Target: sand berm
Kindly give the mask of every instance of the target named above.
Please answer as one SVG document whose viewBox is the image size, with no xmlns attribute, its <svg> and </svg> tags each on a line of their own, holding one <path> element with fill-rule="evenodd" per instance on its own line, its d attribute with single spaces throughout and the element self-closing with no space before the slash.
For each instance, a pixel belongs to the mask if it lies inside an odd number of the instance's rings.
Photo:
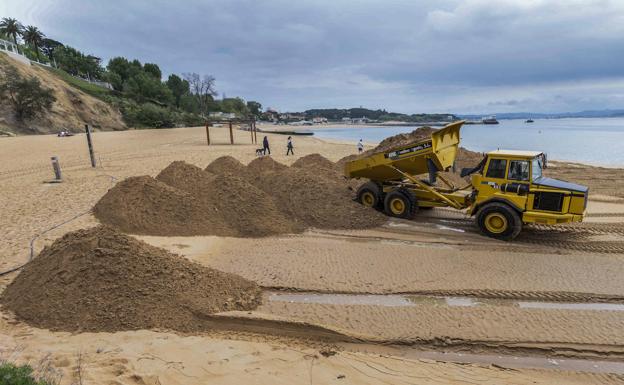
<svg viewBox="0 0 624 385">
<path fill-rule="evenodd" d="M 290 233 L 299 233 L 309 228 L 336 229 L 361 229 L 379 226 L 387 220 L 382 214 L 353 201 L 354 191 L 353 181 L 347 181 L 332 162 L 317 154 L 299 159 L 292 168 L 277 162 L 270 157 L 259 157 L 246 166 L 231 157 L 218 158 L 204 169 L 182 162 L 173 162 L 155 178 L 149 176 L 131 177 L 119 183 L 107 192 L 94 207 L 93 213 L 99 221 L 127 233 L 150 235 L 186 236 L 199 235 L 210 235 L 244 237 L 257 237 Z"/>
</svg>

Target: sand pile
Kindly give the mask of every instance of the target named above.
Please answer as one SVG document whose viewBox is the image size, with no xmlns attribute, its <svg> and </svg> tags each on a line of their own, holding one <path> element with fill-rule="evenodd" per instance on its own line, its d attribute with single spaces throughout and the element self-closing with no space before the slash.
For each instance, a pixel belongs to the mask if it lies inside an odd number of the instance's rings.
<svg viewBox="0 0 624 385">
<path fill-rule="evenodd" d="M 53 330 L 106 332 L 141 329 L 162 328 L 186 332 L 205 330 L 203 319 L 211 313 L 233 310 L 252 310 L 260 304 L 261 292 L 257 285 L 236 275 L 221 272 L 200 265 L 117 232 L 109 227 L 100 226 L 90 229 L 69 233 L 42 251 L 40 255 L 27 265 L 3 293 L 1 300 L 4 306 L 32 325 Z"/>
<path fill-rule="evenodd" d="M 353 190 L 361 181 L 348 181 L 336 171 L 334 163 L 317 154 L 300 161 L 297 167 L 288 167 L 268 157 L 257 158 L 235 175 L 225 171 L 234 162 L 226 158 L 218 159 L 206 169 L 222 173 L 216 175 L 184 162 L 173 162 L 154 179 L 148 176 L 129 178 L 119 183 L 105 194 L 94 208 L 94 214 L 102 223 L 133 234 L 181 236 L 200 235 L 211 235 L 245 237 L 257 237 L 288 233 L 299 233 L 310 227 L 345 229 L 353 229 L 373 227 L 384 222 L 385 218 L 378 213 L 353 202 Z"/>
<path fill-rule="evenodd" d="M 280 171 L 264 173 L 252 180 L 254 184 L 273 197 L 280 210 L 302 227 L 310 227 L 336 229 L 357 229 L 374 227 L 382 224 L 388 219 L 374 210 L 363 206 L 353 201 L 353 192 L 345 181 L 326 177 L 317 170 L 294 167 L 284 169 Z"/>
<path fill-rule="evenodd" d="M 245 177 L 247 171 L 246 166 L 236 159 L 230 156 L 223 156 L 218 158 L 212 162 L 206 167 L 205 171 L 209 172 L 213 174 L 220 175 L 227 173 Z"/>
<path fill-rule="evenodd" d="M 306 168 L 311 169 L 311 168 L 332 169 L 336 169 L 336 164 L 328 159 L 317 153 L 313 154 L 307 155 L 296 160 L 292 165 L 292 167 Z"/>
<path fill-rule="evenodd" d="M 277 172 L 287 170 L 288 166 L 278 162 L 269 156 L 265 156 L 254 159 L 247 166 L 247 171 L 248 175 L 255 176 L 272 172 Z"/>
<path fill-rule="evenodd" d="M 277 207 L 272 198 L 266 193 L 237 175 L 226 173 L 222 175 L 213 175 L 196 166 L 180 161 L 172 163 L 158 175 L 156 179 L 180 190 L 188 192 L 204 206 L 208 211 L 213 213 L 211 221 L 222 223 L 232 231 L 227 234 L 216 234 L 235 236 L 254 237 L 302 231 L 295 223 L 287 219 Z M 217 169 L 209 166 L 208 168 Z"/>
<path fill-rule="evenodd" d="M 424 127 L 420 127 L 414 130 L 410 133 L 402 134 L 395 135 L 387 138 L 380 142 L 378 146 L 371 150 L 373 153 L 378 152 L 385 151 L 391 149 L 395 147 L 407 145 L 414 142 L 431 138 L 431 134 L 438 130 L 431 127 L 425 126 Z"/>
<path fill-rule="evenodd" d="M 93 212 L 96 218 L 104 224 L 110 225 L 128 233 L 152 235 L 189 235 L 222 234 L 227 236 L 229 229 L 219 219 L 212 210 L 189 193 L 170 186 L 149 176 L 139 176 L 126 179 L 118 183 L 105 194 L 94 207 Z"/>
</svg>

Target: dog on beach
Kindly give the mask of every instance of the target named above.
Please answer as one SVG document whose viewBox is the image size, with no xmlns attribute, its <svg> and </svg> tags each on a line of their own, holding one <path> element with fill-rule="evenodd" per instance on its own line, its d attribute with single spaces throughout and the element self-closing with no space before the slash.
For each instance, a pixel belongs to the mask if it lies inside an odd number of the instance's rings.
<svg viewBox="0 0 624 385">
<path fill-rule="evenodd" d="M 256 156 L 260 156 L 264 155 L 264 149 L 262 148 L 258 148 L 260 149 L 256 149 Z"/>
</svg>

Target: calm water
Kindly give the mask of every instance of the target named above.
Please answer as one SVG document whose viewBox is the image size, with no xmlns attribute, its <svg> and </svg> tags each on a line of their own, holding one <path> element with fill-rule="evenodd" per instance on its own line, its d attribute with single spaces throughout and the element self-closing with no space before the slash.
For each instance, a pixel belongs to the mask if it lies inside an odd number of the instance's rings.
<svg viewBox="0 0 624 385">
<path fill-rule="evenodd" d="M 485 152 L 498 149 L 534 150 L 546 152 L 550 159 L 563 160 L 609 166 L 624 166 L 624 118 L 575 118 L 571 119 L 537 119 L 531 124 L 524 123 L 524 120 L 501 120 L 499 125 L 464 125 L 461 130 L 461 145 L 474 151 Z M 354 146 L 360 138 L 367 142 L 378 142 L 389 136 L 412 131 L 416 127 L 350 127 L 338 129 L 314 129 L 315 135 L 322 138 L 338 139 L 353 141 Z"/>
</svg>

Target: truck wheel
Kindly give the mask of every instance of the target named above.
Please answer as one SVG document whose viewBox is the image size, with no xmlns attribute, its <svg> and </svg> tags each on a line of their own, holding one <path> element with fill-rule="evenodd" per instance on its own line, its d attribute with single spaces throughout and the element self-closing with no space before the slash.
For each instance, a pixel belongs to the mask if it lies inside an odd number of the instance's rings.
<svg viewBox="0 0 624 385">
<path fill-rule="evenodd" d="M 490 237 L 502 240 L 509 241 L 515 239 L 522 229 L 522 222 L 518 213 L 512 208 L 502 203 L 493 202 L 485 205 L 480 208 L 476 216 L 477 225 L 482 233 Z"/>
<path fill-rule="evenodd" d="M 409 190 L 400 188 L 387 194 L 384 201 L 384 210 L 387 215 L 394 217 L 408 219 L 412 219 L 415 215 L 418 208 L 416 200 L 413 194 Z"/>
<path fill-rule="evenodd" d="M 383 201 L 383 195 L 381 186 L 374 182 L 369 181 L 364 184 L 360 186 L 357 192 L 357 201 L 363 205 L 367 207 L 371 207 L 376 209 L 380 209 L 382 205 Z"/>
</svg>

